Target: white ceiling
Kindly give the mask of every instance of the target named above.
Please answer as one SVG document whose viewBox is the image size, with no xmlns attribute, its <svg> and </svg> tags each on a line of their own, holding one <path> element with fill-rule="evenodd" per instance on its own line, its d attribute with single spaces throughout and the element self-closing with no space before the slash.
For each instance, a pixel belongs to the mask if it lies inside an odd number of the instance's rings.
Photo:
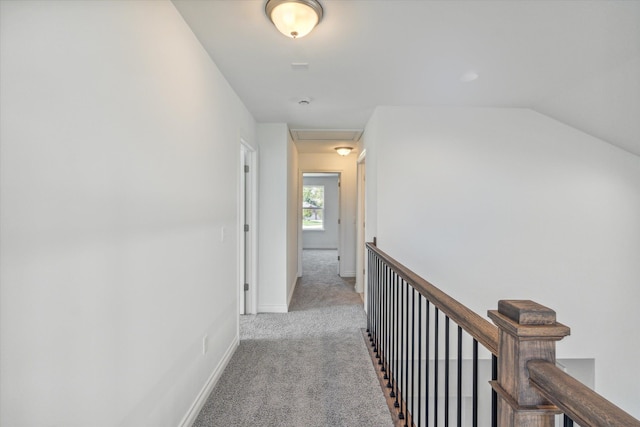
<svg viewBox="0 0 640 427">
<path fill-rule="evenodd" d="M 264 0 L 173 0 L 175 6 L 258 122 L 285 122 L 293 129 L 362 129 L 377 105 L 479 106 L 532 108 L 640 156 L 640 1 L 466 0 L 320 0 L 325 12 L 323 20 L 309 36 L 295 40 L 280 35 L 264 14 Z M 459 77 L 470 71 L 478 72 L 479 78 L 472 82 L 461 82 Z M 291 63 L 308 63 L 308 69 L 292 69 Z M 311 101 L 308 106 L 297 102 L 307 96 Z"/>
</svg>

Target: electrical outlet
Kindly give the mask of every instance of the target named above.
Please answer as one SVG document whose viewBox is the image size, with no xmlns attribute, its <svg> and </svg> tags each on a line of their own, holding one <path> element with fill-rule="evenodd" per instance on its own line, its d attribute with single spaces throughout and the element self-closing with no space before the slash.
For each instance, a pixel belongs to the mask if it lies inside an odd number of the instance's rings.
<svg viewBox="0 0 640 427">
<path fill-rule="evenodd" d="M 208 337 L 209 336 L 205 335 L 202 340 L 202 352 L 204 356 L 207 352 L 208 348 Z"/>
</svg>

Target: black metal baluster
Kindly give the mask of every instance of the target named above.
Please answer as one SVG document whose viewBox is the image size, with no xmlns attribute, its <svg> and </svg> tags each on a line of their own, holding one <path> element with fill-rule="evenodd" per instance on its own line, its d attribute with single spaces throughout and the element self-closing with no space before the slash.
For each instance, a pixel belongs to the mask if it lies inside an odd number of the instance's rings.
<svg viewBox="0 0 640 427">
<path fill-rule="evenodd" d="M 370 266 L 370 278 L 371 282 L 369 298 L 370 298 L 371 328 L 370 341 L 375 353 L 375 343 L 374 345 L 375 337 L 375 283 L 377 280 L 375 269 L 375 266 L 378 261 L 377 255 L 372 255 Z"/>
<path fill-rule="evenodd" d="M 378 324 L 377 331 L 378 329 L 377 340 L 377 352 L 378 364 L 381 364 L 382 350 L 383 319 L 383 298 L 382 291 L 384 279 L 384 269 L 386 268 L 386 264 L 381 260 L 379 267 L 378 300 Z"/>
<path fill-rule="evenodd" d="M 369 298 L 370 296 L 370 302 L 371 306 L 370 310 L 371 316 L 371 333 L 370 339 L 372 346 L 374 342 L 375 330 L 375 283 L 377 279 L 375 273 L 375 265 L 377 262 L 377 256 L 373 255 L 372 256 L 370 267 L 370 276 L 371 280 L 370 293 Z"/>
<path fill-rule="evenodd" d="M 418 404 L 417 415 L 417 421 L 416 426 L 419 427 L 421 426 L 421 416 L 422 410 L 421 406 L 422 399 L 421 388 L 422 368 L 421 370 L 422 336 L 422 296 L 423 295 L 419 294 L 418 299 L 418 369 L 417 400 Z"/>
<path fill-rule="evenodd" d="M 390 396 L 395 397 L 394 386 L 397 372 L 395 365 L 395 352 L 398 336 L 397 322 L 398 310 L 398 304 L 396 284 L 396 272 L 392 270 L 392 274 L 390 278 L 390 293 L 391 297 L 390 320 L 389 364 L 388 362 L 389 380 L 387 386 L 391 389 Z"/>
<path fill-rule="evenodd" d="M 383 261 L 379 258 L 377 265 L 377 277 L 378 277 L 376 289 L 376 327 L 375 325 L 376 333 L 375 345 L 376 349 L 376 358 L 380 358 L 380 350 L 381 318 L 381 301 L 380 288 L 382 276 L 381 271 Z"/>
<path fill-rule="evenodd" d="M 391 330 L 390 332 L 391 324 L 391 278 L 393 274 L 393 270 L 390 267 L 385 278 L 385 284 L 384 291 L 386 296 L 385 309 L 384 344 L 384 351 L 383 355 L 384 359 L 384 364 L 381 366 L 384 370 L 384 379 L 389 381 L 389 374 L 391 369 L 389 366 L 389 354 L 391 346 Z"/>
<path fill-rule="evenodd" d="M 458 325 L 458 331 L 457 366 L 458 371 L 457 376 L 457 426 L 460 427 L 462 426 L 462 328 Z"/>
<path fill-rule="evenodd" d="M 367 331 L 369 339 L 371 338 L 371 280 L 371 266 L 372 252 L 369 248 L 368 253 L 368 257 L 367 268 L 368 272 L 367 279 Z"/>
<path fill-rule="evenodd" d="M 376 318 L 375 327 L 376 331 L 375 338 L 375 351 L 376 357 L 379 361 L 380 355 L 380 342 L 381 324 L 380 326 L 381 308 L 380 288 L 381 280 L 381 268 L 383 261 L 379 258 L 377 265 L 377 277 L 378 277 L 376 289 Z"/>
<path fill-rule="evenodd" d="M 387 297 L 386 311 L 385 344 L 385 349 L 384 356 L 385 362 L 384 366 L 385 370 L 385 374 L 384 378 L 389 381 L 391 372 L 391 368 L 389 365 L 390 356 L 391 334 L 391 312 L 392 308 L 391 295 L 391 283 L 393 271 L 390 267 L 388 273 L 386 277 L 386 288 L 385 286 Z"/>
<path fill-rule="evenodd" d="M 391 268 L 385 263 L 384 285 L 382 287 L 382 291 L 384 302 L 382 310 L 383 314 L 382 323 L 383 323 L 382 330 L 382 350 L 380 353 L 380 359 L 382 367 L 380 369 L 384 374 L 384 378 L 385 380 L 389 378 L 387 374 L 387 342 L 389 335 L 388 326 L 389 328 L 389 300 L 388 298 L 389 294 L 387 290 L 389 283 L 389 276 L 391 273 Z"/>
<path fill-rule="evenodd" d="M 370 299 L 371 309 L 371 333 L 370 340 L 372 347 L 374 347 L 375 333 L 375 283 L 377 279 L 375 275 L 375 263 L 377 263 L 377 256 L 374 256 L 370 265 L 370 271 L 371 269 L 370 275 L 371 279 L 370 296 L 369 294 Z"/>
<path fill-rule="evenodd" d="M 429 420 L 429 398 L 428 394 L 429 390 L 430 372 L 430 351 L 431 347 L 430 340 L 430 302 L 427 298 L 426 302 L 425 319 L 425 353 L 426 351 L 425 359 L 426 363 L 425 368 L 425 421 L 428 426 Z"/>
<path fill-rule="evenodd" d="M 408 375 L 409 365 L 409 302 L 409 284 L 403 280 L 406 296 L 406 303 L 405 326 L 405 330 L 407 335 L 407 339 L 405 341 L 405 350 L 404 352 L 405 356 L 404 379 L 404 391 L 403 396 L 405 412 L 405 427 L 408 427 L 409 413 L 408 399 L 409 385 L 409 379 Z"/>
<path fill-rule="evenodd" d="M 396 336 L 396 308 L 395 287 L 394 285 L 395 281 L 395 273 L 392 269 L 389 281 L 390 287 L 390 305 L 389 344 L 388 380 L 387 387 L 391 389 L 390 396 L 395 398 L 395 394 L 393 390 L 393 384 L 395 373 L 393 364 L 394 362 L 394 351 Z"/>
<path fill-rule="evenodd" d="M 472 393 L 473 405 L 473 427 L 477 427 L 478 423 L 478 343 L 476 339 L 473 339 L 473 389 Z"/>
<path fill-rule="evenodd" d="M 492 389 L 491 418 L 491 423 L 492 427 L 497 427 L 497 392 Z M 497 379 L 497 371 L 498 365 L 497 360 L 497 356 L 492 354 L 492 375 L 491 380 L 496 381 Z"/>
<path fill-rule="evenodd" d="M 450 325 L 450 320 L 448 316 L 445 316 L 445 373 L 444 396 L 444 426 L 448 427 L 449 423 L 449 382 L 450 346 L 450 335 L 449 331 Z"/>
<path fill-rule="evenodd" d="M 388 302 L 387 325 L 387 349 L 385 353 L 386 376 L 387 382 L 387 387 L 389 386 L 392 376 L 392 367 L 390 363 L 392 357 L 391 353 L 392 337 L 392 325 L 393 319 L 392 315 L 393 311 L 393 296 L 392 291 L 393 269 L 390 269 L 388 277 L 387 289 L 388 295 Z"/>
<path fill-rule="evenodd" d="M 399 365 L 400 329 L 400 292 L 399 294 L 398 276 L 394 274 L 394 290 L 396 303 L 395 314 L 395 324 L 396 334 L 394 348 L 394 390 L 392 390 L 392 397 L 395 397 L 394 407 L 399 408 L 398 394 L 399 392 Z"/>
<path fill-rule="evenodd" d="M 374 339 L 374 350 L 376 358 L 379 358 L 379 338 L 380 330 L 379 326 L 380 310 L 380 299 L 379 295 L 380 275 L 380 265 L 382 261 L 378 258 L 376 265 L 376 282 L 375 293 L 374 326 L 375 330 Z"/>
<path fill-rule="evenodd" d="M 435 306 L 434 315 L 434 410 L 434 426 L 438 426 L 438 390 L 439 368 L 439 309 Z"/>
<path fill-rule="evenodd" d="M 399 280 L 400 286 L 401 306 L 400 304 L 400 343 L 399 354 L 400 358 L 399 363 L 399 393 L 401 393 L 401 396 L 399 396 L 399 412 L 398 416 L 400 420 L 404 419 L 404 414 L 403 410 L 402 401 L 406 398 L 403 389 L 403 367 L 402 360 L 404 353 L 405 336 L 404 333 L 404 315 L 405 311 L 404 300 L 405 302 L 404 293 L 404 279 L 400 278 Z"/>
<path fill-rule="evenodd" d="M 389 369 L 388 365 L 389 355 L 389 346 L 390 334 L 389 330 L 390 318 L 390 304 L 389 293 L 390 279 L 392 270 L 387 266 L 385 277 L 385 284 L 384 288 L 385 296 L 385 317 L 384 340 L 384 349 L 383 356 L 384 362 L 382 368 L 384 375 L 384 379 L 389 380 Z"/>
<path fill-rule="evenodd" d="M 380 295 L 379 314 L 379 325 L 378 356 L 378 365 L 381 365 L 381 371 L 384 372 L 384 366 L 383 362 L 384 358 L 384 345 L 385 323 L 385 302 L 384 293 L 385 279 L 387 272 L 389 268 L 385 261 L 381 269 L 381 282 L 379 288 Z"/>
<path fill-rule="evenodd" d="M 412 324 L 411 331 L 411 408 L 410 413 L 413 421 L 414 420 L 415 412 L 414 400 L 415 386 L 414 382 L 415 380 L 415 297 L 416 291 L 412 285 L 411 290 L 412 294 L 411 301 L 411 326 Z"/>
</svg>

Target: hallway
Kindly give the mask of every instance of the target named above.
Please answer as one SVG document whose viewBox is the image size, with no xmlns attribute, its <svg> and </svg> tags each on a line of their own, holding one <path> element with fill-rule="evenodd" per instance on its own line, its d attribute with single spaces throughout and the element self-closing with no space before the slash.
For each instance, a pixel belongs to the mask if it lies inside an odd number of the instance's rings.
<svg viewBox="0 0 640 427">
<path fill-rule="evenodd" d="M 392 421 L 368 354 L 360 329 L 367 326 L 360 296 L 353 290 L 352 281 L 344 280 L 337 275 L 336 251 L 324 250 L 304 250 L 303 255 L 304 273 L 295 290 L 290 312 L 285 314 L 263 314 L 241 317 L 241 340 L 240 345 L 193 426 L 199 427 L 226 426 L 381 426 L 391 426 Z"/>
</svg>

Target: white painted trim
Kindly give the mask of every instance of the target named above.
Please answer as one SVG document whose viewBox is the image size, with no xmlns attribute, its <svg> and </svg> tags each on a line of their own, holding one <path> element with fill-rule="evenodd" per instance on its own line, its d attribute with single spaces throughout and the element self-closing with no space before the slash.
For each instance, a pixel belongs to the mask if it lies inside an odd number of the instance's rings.
<svg viewBox="0 0 640 427">
<path fill-rule="evenodd" d="M 366 150 L 363 150 L 358 159 L 356 175 L 357 185 L 356 195 L 357 199 L 356 218 L 356 281 L 355 290 L 359 293 L 365 293 L 365 286 L 367 278 L 366 270 L 367 260 L 365 242 L 366 230 L 365 232 L 366 188 Z"/>
<path fill-rule="evenodd" d="M 248 281 L 245 270 L 248 262 L 245 245 L 246 240 L 244 228 L 245 224 L 245 213 L 247 209 L 245 201 L 247 197 L 247 185 L 246 183 L 247 175 L 244 171 L 247 155 L 247 149 L 241 138 L 240 143 L 240 149 L 238 178 L 237 217 L 238 223 L 237 227 L 238 237 L 238 243 L 237 248 L 238 252 L 237 273 L 239 314 L 244 316 L 246 304 L 244 287 L 244 283 Z"/>
<path fill-rule="evenodd" d="M 291 306 L 291 303 L 294 292 L 297 285 L 298 283 L 299 277 L 300 276 L 296 277 L 291 288 L 291 290 L 288 296 L 287 304 L 288 308 Z"/>
<path fill-rule="evenodd" d="M 354 271 L 345 271 L 341 276 L 341 277 L 348 278 L 356 277 L 356 272 Z"/>
<path fill-rule="evenodd" d="M 303 273 L 302 253 L 303 247 L 303 233 L 302 226 L 303 222 L 302 217 L 302 202 L 301 204 L 303 193 L 303 177 L 302 173 L 300 169 L 296 172 L 298 173 L 297 204 L 298 205 L 297 214 L 298 221 L 297 226 L 297 237 L 298 245 L 297 250 L 298 254 L 297 259 L 297 277 L 302 277 Z"/>
<path fill-rule="evenodd" d="M 248 217 L 247 222 L 250 226 L 247 242 L 247 251 L 245 252 L 243 247 L 245 234 L 241 211 L 244 207 L 244 201 L 238 200 L 238 260 L 238 277 L 243 279 L 238 281 L 240 295 L 239 300 L 241 314 L 257 314 L 258 284 L 258 268 L 257 264 L 258 256 L 258 216 L 257 212 L 258 206 L 258 179 L 257 150 L 243 138 L 240 137 L 241 157 L 241 168 L 243 169 L 246 163 L 249 167 L 249 173 L 245 175 L 243 170 L 240 171 L 241 175 L 239 185 L 242 185 L 242 180 L 246 179 L 248 197 L 247 204 Z M 244 267 L 241 262 L 245 253 L 248 260 L 247 273 L 247 277 L 244 277 Z M 249 283 L 249 287 L 248 296 L 243 289 L 245 282 Z M 244 304 L 245 295 L 248 300 L 248 304 Z M 240 187 L 237 194 L 241 195 Z"/>
<path fill-rule="evenodd" d="M 261 313 L 287 313 L 288 309 L 287 305 L 281 304 L 264 304 L 258 306 L 258 312 Z"/>
<path fill-rule="evenodd" d="M 251 202 L 251 223 L 253 226 L 249 231 L 252 243 L 251 250 L 251 280 L 249 293 L 251 294 L 249 310 L 250 314 L 258 314 L 258 307 L 259 279 L 258 268 L 258 263 L 259 243 L 258 238 L 259 220 L 258 215 L 259 203 L 259 190 L 258 186 L 259 166 L 258 161 L 259 149 L 256 149 L 249 153 L 250 157 L 250 181 L 252 195 Z"/>
<path fill-rule="evenodd" d="M 366 149 L 363 149 L 359 155 L 357 161 L 357 163 L 360 163 L 364 161 L 366 156 Z"/>
<path fill-rule="evenodd" d="M 193 403 L 183 418 L 178 427 L 191 427 L 196 419 L 221 376 L 239 345 L 239 339 L 236 335 L 220 361 L 215 368 Z"/>
</svg>

